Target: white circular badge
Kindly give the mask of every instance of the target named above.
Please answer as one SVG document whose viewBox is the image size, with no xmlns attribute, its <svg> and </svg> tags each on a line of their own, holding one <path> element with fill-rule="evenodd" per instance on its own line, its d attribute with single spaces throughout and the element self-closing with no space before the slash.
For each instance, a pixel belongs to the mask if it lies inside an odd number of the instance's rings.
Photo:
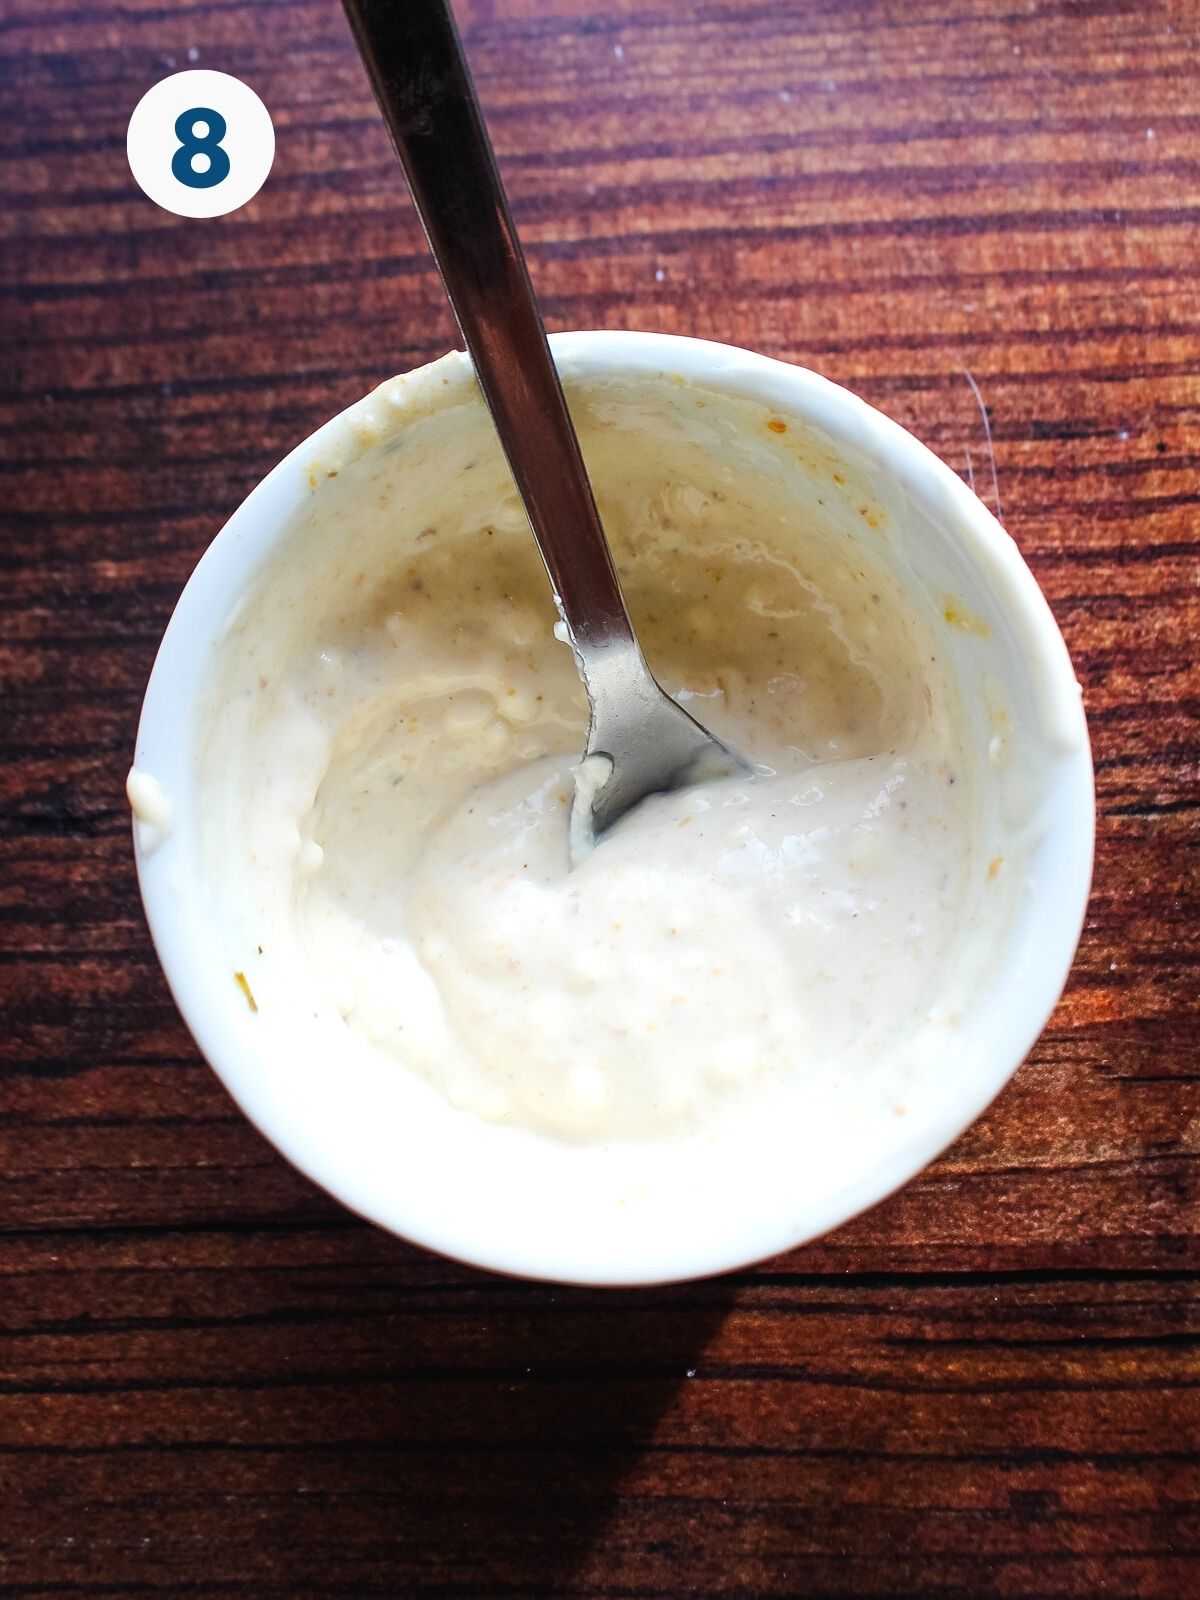
<svg viewBox="0 0 1200 1600">
<path fill-rule="evenodd" d="M 199 69 L 176 73 L 153 86 L 140 100 L 127 127 L 127 155 L 133 176 L 146 195 L 163 209 L 180 216 L 196 218 L 220 216 L 241 207 L 257 193 L 271 170 L 276 142 L 270 115 L 258 95 L 239 79 L 220 72 Z"/>
</svg>

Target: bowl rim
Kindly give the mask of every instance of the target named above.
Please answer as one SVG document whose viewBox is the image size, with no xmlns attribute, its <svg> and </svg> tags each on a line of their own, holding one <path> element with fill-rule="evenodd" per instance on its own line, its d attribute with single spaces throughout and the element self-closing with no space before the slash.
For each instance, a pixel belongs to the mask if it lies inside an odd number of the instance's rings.
<svg viewBox="0 0 1200 1600">
<path fill-rule="evenodd" d="M 1061 731 L 1065 754 L 1054 789 L 1052 827 L 1057 844 L 1051 893 L 1037 897 L 1038 960 L 1028 964 L 1021 1014 L 1011 1020 L 1009 1044 L 980 1079 L 948 1102 L 880 1167 L 746 1241 L 744 1249 L 706 1249 L 702 1240 L 648 1251 L 636 1260 L 607 1259 L 600 1248 L 565 1253 L 444 1225 L 384 1202 L 376 1187 L 357 1179 L 319 1139 L 300 1135 L 286 1112 L 255 1078 L 210 1002 L 218 978 L 193 962 L 170 853 L 149 847 L 135 821 L 133 832 L 138 883 L 150 931 L 172 995 L 201 1052 L 244 1113 L 290 1162 L 347 1207 L 401 1237 L 455 1260 L 507 1275 L 592 1286 L 633 1286 L 695 1279 L 748 1266 L 818 1238 L 893 1193 L 946 1149 L 1004 1088 L 1040 1035 L 1066 983 L 1081 933 L 1090 891 L 1095 827 L 1093 770 L 1080 692 L 1061 633 L 1039 586 L 1007 531 L 950 468 L 914 436 L 850 391 L 805 368 L 736 347 L 679 335 L 596 329 L 550 336 L 564 378 L 668 374 L 790 410 L 856 443 L 951 515 L 993 584 L 1001 587 L 1006 614 L 1018 615 L 1045 691 L 1044 713 Z M 293 448 L 247 496 L 206 549 L 172 612 L 144 696 L 135 749 L 135 765 L 156 773 L 171 765 L 178 785 L 192 760 L 179 735 L 181 699 L 194 705 L 213 640 L 212 596 L 238 575 L 244 588 L 299 506 L 298 490 L 311 461 L 344 437 L 387 384 L 336 415 Z M 435 361 L 392 383 L 423 379 L 440 364 Z"/>
</svg>

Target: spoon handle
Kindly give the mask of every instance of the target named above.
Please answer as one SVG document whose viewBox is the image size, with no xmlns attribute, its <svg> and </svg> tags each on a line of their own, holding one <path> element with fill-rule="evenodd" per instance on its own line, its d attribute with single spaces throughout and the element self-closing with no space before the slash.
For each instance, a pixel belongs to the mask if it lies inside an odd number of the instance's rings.
<svg viewBox="0 0 1200 1600">
<path fill-rule="evenodd" d="M 448 0 L 343 0 L 348 15 L 464 339 L 576 648 L 583 652 L 616 644 L 637 646 L 538 309 Z"/>
</svg>

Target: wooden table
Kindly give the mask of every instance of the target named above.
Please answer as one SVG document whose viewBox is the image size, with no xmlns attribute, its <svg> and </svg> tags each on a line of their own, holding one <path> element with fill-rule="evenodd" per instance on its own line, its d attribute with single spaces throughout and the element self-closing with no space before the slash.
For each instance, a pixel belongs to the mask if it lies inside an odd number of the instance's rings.
<svg viewBox="0 0 1200 1600">
<path fill-rule="evenodd" d="M 284 1164 L 230 1103 L 178 1020 L 151 950 L 137 899 L 122 790 L 143 688 L 162 628 L 196 557 L 254 482 L 303 435 L 387 374 L 426 361 L 455 342 L 450 318 L 335 0 L 260 3 L 16 0 L 2 21 L 7 207 L 3 220 L 3 774 L 0 1395 L 0 1596 L 588 1596 L 1183 1596 L 1196 1593 L 1197 757 L 1200 123 L 1195 4 L 965 0 L 742 0 L 691 7 L 665 0 L 477 0 L 459 13 L 550 324 L 700 333 L 812 365 L 891 413 L 995 498 L 974 378 L 990 415 L 1003 517 L 1051 599 L 1086 691 L 1100 788 L 1095 895 L 1068 994 L 1033 1055 L 982 1121 L 904 1192 L 814 1246 L 724 1280 L 652 1292 L 575 1292 L 499 1280 L 432 1257 L 356 1221 Z M 134 188 L 123 158 L 126 120 L 146 87 L 187 64 L 228 69 L 256 86 L 275 116 L 278 157 L 262 194 L 231 217 L 187 223 L 159 211 Z"/>
</svg>

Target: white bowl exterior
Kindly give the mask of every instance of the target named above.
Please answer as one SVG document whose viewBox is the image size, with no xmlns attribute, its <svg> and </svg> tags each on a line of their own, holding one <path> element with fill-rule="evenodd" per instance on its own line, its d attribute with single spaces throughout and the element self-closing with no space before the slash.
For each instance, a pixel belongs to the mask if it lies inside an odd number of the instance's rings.
<svg viewBox="0 0 1200 1600">
<path fill-rule="evenodd" d="M 1042 798 L 1043 834 L 1026 868 L 1031 890 L 1023 920 L 973 1013 L 961 1071 L 945 1075 L 936 1104 L 923 1104 L 905 1139 L 870 1173 L 795 1202 L 785 1131 L 723 1159 L 719 1184 L 705 1183 L 703 1168 L 661 1160 L 649 1195 L 645 1172 L 630 1163 L 623 1200 L 608 1182 L 589 1204 L 588 1164 L 621 1162 L 611 1149 L 590 1152 L 527 1136 L 516 1161 L 512 1144 L 499 1159 L 495 1129 L 451 1108 L 394 1063 L 345 1071 L 296 1030 L 290 1053 L 281 1034 L 264 1051 L 262 1027 L 236 988 L 198 860 L 194 751 L 201 693 L 222 634 L 255 573 L 310 497 L 304 465 L 343 436 L 355 406 L 300 445 L 252 492 L 205 553 L 175 609 L 150 677 L 137 738 L 136 765 L 160 780 L 174 811 L 171 832 L 151 851 L 135 837 L 139 880 L 152 935 L 175 999 L 201 1050 L 249 1117 L 294 1164 L 354 1210 L 411 1240 L 477 1265 L 519 1275 L 590 1284 L 637 1284 L 701 1276 L 757 1261 L 816 1237 L 889 1194 L 943 1150 L 988 1104 L 1028 1053 L 1059 997 L 1078 941 L 1090 883 L 1094 820 L 1092 768 L 1078 685 L 1050 609 L 1010 537 L 951 470 L 904 430 L 845 390 L 804 369 L 719 344 L 657 334 L 595 332 L 555 335 L 554 354 L 566 378 L 667 373 L 772 407 L 823 429 L 846 449 L 866 456 L 890 489 L 959 541 L 966 574 L 986 587 L 1008 627 L 994 645 L 1033 687 L 1048 746 L 1057 752 Z"/>
</svg>

